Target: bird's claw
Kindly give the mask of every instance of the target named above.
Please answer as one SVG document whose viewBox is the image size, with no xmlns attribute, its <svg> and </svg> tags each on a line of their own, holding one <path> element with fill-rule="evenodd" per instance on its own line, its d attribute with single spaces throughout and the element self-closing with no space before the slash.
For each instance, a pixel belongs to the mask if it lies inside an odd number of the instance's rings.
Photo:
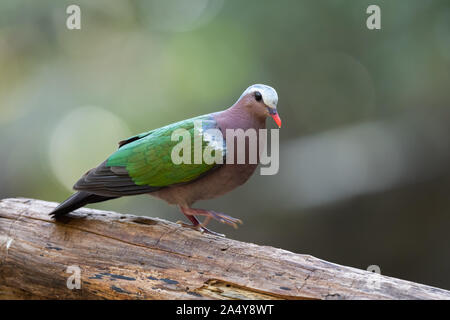
<svg viewBox="0 0 450 320">
<path fill-rule="evenodd" d="M 224 234 L 218 233 L 211 230 L 205 227 L 201 227 L 201 230 L 199 230 L 203 233 L 205 233 L 221 237 L 224 237 L 225 239 L 226 235 Z"/>
<path fill-rule="evenodd" d="M 227 224 L 235 228 L 236 229 L 238 228 L 238 224 L 243 224 L 242 220 L 230 216 L 223 213 L 213 211 L 209 211 L 210 215 L 209 217 L 211 217 L 220 222 L 223 223 Z"/>
<path fill-rule="evenodd" d="M 185 223 L 181 221 L 177 221 L 176 223 L 182 226 L 188 228 L 193 229 L 202 233 L 205 233 L 221 237 L 226 237 L 225 234 L 218 233 L 211 230 L 210 230 L 201 224 L 196 225 L 188 224 Z"/>
</svg>

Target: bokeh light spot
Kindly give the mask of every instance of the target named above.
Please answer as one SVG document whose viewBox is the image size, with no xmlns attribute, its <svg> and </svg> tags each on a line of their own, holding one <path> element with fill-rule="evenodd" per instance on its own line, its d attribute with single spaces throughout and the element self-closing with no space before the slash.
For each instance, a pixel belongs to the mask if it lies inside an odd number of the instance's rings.
<svg viewBox="0 0 450 320">
<path fill-rule="evenodd" d="M 75 109 L 64 117 L 56 126 L 51 137 L 49 152 L 49 160 L 51 164 L 52 171 L 60 182 L 67 188 L 71 190 L 74 183 L 88 170 L 98 165 L 116 150 L 117 142 L 129 136 L 130 132 L 125 122 L 109 111 L 99 107 L 87 106 Z"/>
<path fill-rule="evenodd" d="M 193 0 L 189 1 L 177 0 L 164 0 L 166 1 L 152 0 L 150 1 L 147 0 L 138 2 L 145 16 L 147 23 L 156 29 L 163 31 L 180 32 L 189 31 L 201 26 L 211 21 L 219 12 L 223 5 L 223 0 Z"/>
</svg>

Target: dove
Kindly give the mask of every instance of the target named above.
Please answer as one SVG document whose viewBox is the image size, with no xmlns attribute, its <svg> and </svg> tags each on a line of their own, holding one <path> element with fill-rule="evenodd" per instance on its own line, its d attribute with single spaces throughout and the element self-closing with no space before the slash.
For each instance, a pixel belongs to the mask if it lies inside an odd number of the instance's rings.
<svg viewBox="0 0 450 320">
<path fill-rule="evenodd" d="M 266 128 L 266 118 L 271 117 L 281 128 L 281 120 L 277 111 L 278 95 L 274 88 L 261 84 L 256 84 L 247 88 L 232 106 L 224 110 L 180 121 L 130 137 L 119 142 L 119 148 L 98 166 L 88 171 L 72 186 L 77 192 L 56 207 L 49 215 L 57 219 L 85 205 L 133 195 L 147 194 L 165 201 L 171 205 L 176 205 L 192 224 L 180 223 L 184 226 L 208 233 L 217 234 L 205 227 L 211 219 L 236 227 L 241 224 L 241 220 L 219 212 L 191 207 L 196 201 L 216 198 L 229 192 L 245 183 L 256 170 L 258 163 L 248 162 L 249 140 L 245 140 L 245 162 L 233 161 L 238 155 L 238 148 L 234 145 L 235 157 L 229 161 L 206 162 L 203 158 L 200 162 L 192 161 L 177 163 L 173 159 L 173 152 L 179 141 L 173 138 L 174 134 L 187 132 L 194 143 L 188 144 L 192 150 L 200 138 L 201 152 L 209 147 L 211 152 L 225 159 L 229 146 L 226 133 L 230 130 L 258 130 Z M 203 134 L 215 130 L 222 134 L 212 135 Z M 201 216 L 205 217 L 202 223 L 197 219 Z M 194 157 L 189 155 L 184 158 L 189 160 Z"/>
</svg>

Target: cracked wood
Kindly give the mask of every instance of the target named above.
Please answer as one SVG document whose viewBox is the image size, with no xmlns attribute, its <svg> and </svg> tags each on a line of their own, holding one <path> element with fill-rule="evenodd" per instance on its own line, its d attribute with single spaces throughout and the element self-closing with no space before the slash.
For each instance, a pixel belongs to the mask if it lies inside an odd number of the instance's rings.
<svg viewBox="0 0 450 320">
<path fill-rule="evenodd" d="M 70 214 L 72 218 L 62 222 L 55 222 L 47 215 L 57 204 L 31 199 L 16 198 L 0 200 L 0 298 L 31 299 L 266 299 L 450 299 L 450 291 L 397 279 L 331 263 L 308 255 L 296 254 L 285 250 L 242 242 L 200 233 L 160 219 L 134 216 L 84 208 Z M 68 266 L 78 266 L 81 270 L 81 289 L 68 289 L 66 283 L 71 274 L 66 272 Z"/>
</svg>

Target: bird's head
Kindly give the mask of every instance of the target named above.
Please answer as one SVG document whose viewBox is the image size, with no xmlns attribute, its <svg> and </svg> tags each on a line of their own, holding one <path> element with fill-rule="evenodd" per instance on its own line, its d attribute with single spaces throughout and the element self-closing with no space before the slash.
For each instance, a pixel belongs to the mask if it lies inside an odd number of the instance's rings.
<svg viewBox="0 0 450 320">
<path fill-rule="evenodd" d="M 278 97 L 277 93 L 274 88 L 266 85 L 260 84 L 254 84 L 246 89 L 242 94 L 238 101 L 243 102 L 250 110 L 254 114 L 259 117 L 265 117 L 271 116 L 279 127 L 281 127 L 281 120 L 278 114 L 277 109 Z"/>
</svg>

